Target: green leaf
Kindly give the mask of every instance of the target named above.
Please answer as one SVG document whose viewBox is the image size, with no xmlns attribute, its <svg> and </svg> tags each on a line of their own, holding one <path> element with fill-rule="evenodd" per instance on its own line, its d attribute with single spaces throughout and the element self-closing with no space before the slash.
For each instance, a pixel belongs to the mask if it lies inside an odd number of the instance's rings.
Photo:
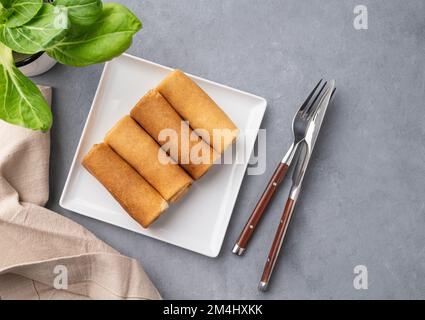
<svg viewBox="0 0 425 320">
<path fill-rule="evenodd" d="M 102 0 L 55 0 L 52 5 L 59 6 L 65 6 L 68 10 L 68 16 L 71 22 L 74 24 L 85 26 L 95 23 L 100 16 L 102 12 Z"/>
<path fill-rule="evenodd" d="M 52 121 L 52 113 L 45 99 L 35 84 L 26 77 L 15 67 L 11 50 L 0 43 L 0 118 L 7 122 L 25 127 L 30 129 L 46 131 L 51 127 Z"/>
<path fill-rule="evenodd" d="M 68 20 L 66 12 L 49 4 L 43 4 L 42 8 L 32 20 L 26 24 L 15 28 L 10 28 L 4 25 L 0 26 L 0 41 L 13 50 L 20 53 L 33 54 L 42 51 L 44 51 L 55 43 L 63 39 L 67 32 Z"/>
<path fill-rule="evenodd" d="M 12 11 L 14 10 L 3 7 L 0 4 L 0 24 L 5 24 L 7 22 L 8 18 L 12 13 Z"/>
<path fill-rule="evenodd" d="M 43 0 L 10 0 L 8 1 L 4 1 L 3 6 L 4 4 L 4 9 L 8 11 L 7 19 L 6 17 L 5 21 L 5 25 L 10 28 L 17 27 L 23 25 L 31 20 L 38 12 L 41 8 L 43 4 Z"/>
<path fill-rule="evenodd" d="M 95 24 L 89 27 L 84 28 L 80 27 L 72 29 L 62 41 L 58 42 L 52 47 L 47 49 L 47 53 L 55 59 L 64 64 L 75 66 L 84 66 L 107 61 L 121 54 L 130 47 L 132 41 L 132 37 L 142 26 L 138 18 L 128 9 L 120 4 L 112 3 L 105 3 L 101 15 Z"/>
</svg>

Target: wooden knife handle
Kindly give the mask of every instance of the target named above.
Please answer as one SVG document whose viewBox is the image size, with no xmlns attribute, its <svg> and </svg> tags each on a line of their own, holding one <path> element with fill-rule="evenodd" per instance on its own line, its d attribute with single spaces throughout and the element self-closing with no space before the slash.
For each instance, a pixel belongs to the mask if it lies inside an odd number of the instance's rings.
<svg viewBox="0 0 425 320">
<path fill-rule="evenodd" d="M 258 202 L 248 221 L 245 226 L 240 235 L 237 241 L 233 252 L 239 255 L 243 253 L 246 248 L 248 243 L 256 228 L 263 214 L 274 194 L 277 189 L 278 185 L 282 182 L 288 170 L 288 165 L 284 163 L 280 163 L 275 171 L 264 192 Z"/>
<path fill-rule="evenodd" d="M 264 291 L 266 290 L 269 282 L 281 248 L 286 232 L 288 226 L 293 212 L 295 202 L 292 198 L 288 198 L 277 230 L 263 271 L 259 288 Z"/>
</svg>

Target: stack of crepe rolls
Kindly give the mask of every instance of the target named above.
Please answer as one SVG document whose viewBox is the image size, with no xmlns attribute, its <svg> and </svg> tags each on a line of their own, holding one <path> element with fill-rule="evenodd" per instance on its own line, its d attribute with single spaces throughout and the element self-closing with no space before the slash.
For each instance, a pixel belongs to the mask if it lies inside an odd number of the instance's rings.
<svg viewBox="0 0 425 320">
<path fill-rule="evenodd" d="M 231 120 L 211 98 L 194 82 L 180 70 L 176 70 L 171 73 L 158 85 L 157 89 L 161 94 L 172 106 L 189 124 L 198 134 L 218 152 L 221 154 L 234 142 L 238 135 L 239 130 Z"/>
<path fill-rule="evenodd" d="M 166 77 L 157 88 L 150 91 L 138 102 L 128 115 L 119 120 L 106 135 L 103 143 L 94 145 L 81 163 L 112 195 L 129 214 L 146 229 L 168 208 L 168 204 L 177 201 L 188 191 L 193 181 L 203 176 L 226 149 L 236 140 L 239 130 L 229 118 L 203 90 L 181 71 L 176 70 Z"/>
<path fill-rule="evenodd" d="M 151 90 L 141 99 L 131 111 L 130 115 L 134 119 L 162 146 L 164 150 L 188 172 L 193 179 L 197 180 L 203 176 L 220 156 L 220 155 L 196 134 L 157 90 Z"/>
</svg>

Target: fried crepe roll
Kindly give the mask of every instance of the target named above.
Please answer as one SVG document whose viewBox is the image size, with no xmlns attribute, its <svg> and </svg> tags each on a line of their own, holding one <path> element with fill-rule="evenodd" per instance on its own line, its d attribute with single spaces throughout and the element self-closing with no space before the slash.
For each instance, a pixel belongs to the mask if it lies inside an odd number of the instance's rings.
<svg viewBox="0 0 425 320">
<path fill-rule="evenodd" d="M 173 160 L 165 153 L 152 137 L 129 116 L 125 116 L 108 132 L 105 138 L 105 142 L 126 161 L 148 182 L 160 193 L 163 198 L 169 202 L 177 201 L 190 187 L 192 180 L 188 174 Z"/>
<path fill-rule="evenodd" d="M 175 160 L 196 180 L 203 176 L 212 166 L 214 161 L 221 156 L 196 134 L 157 90 L 151 90 L 141 99 L 131 111 L 130 115 L 134 119 L 162 146 L 164 146 L 169 155 Z"/>
<path fill-rule="evenodd" d="M 83 166 L 102 184 L 129 214 L 133 218 L 145 228 L 147 228 L 159 217 L 162 212 L 168 208 L 168 204 L 155 189 L 128 164 L 107 145 L 103 143 L 93 146 L 82 162 Z"/>
<path fill-rule="evenodd" d="M 208 143 L 221 154 L 230 145 L 234 142 L 239 132 L 239 130 L 231 120 L 209 96 L 194 82 L 180 70 L 176 70 L 171 73 L 158 85 L 157 89 L 183 118 L 188 121 L 190 126 Z"/>
</svg>

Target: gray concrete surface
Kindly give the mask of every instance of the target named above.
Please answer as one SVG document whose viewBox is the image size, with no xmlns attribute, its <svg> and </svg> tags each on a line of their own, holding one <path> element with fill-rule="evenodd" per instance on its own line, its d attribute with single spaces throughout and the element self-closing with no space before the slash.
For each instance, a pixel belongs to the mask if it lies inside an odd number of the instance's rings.
<svg viewBox="0 0 425 320">
<path fill-rule="evenodd" d="M 58 203 L 100 76 L 103 64 L 80 69 L 58 65 L 47 74 L 37 78 L 37 82 L 54 86 L 54 121 L 52 136 L 50 199 L 48 207 L 83 225 L 121 252 L 139 260 L 165 298 L 310 299 L 425 298 L 425 52 L 425 2 L 421 0 L 345 0 L 269 0 L 265 1 L 217 0 L 164 0 L 146 1 L 126 0 L 121 2 L 129 6 L 143 20 L 144 28 L 136 37 L 130 53 L 265 97 L 270 102 L 262 127 L 267 129 L 267 172 L 261 176 L 246 176 L 231 220 L 220 256 L 215 260 L 61 209 Z M 302 196 L 289 230 L 269 293 L 258 293 L 256 287 L 286 196 L 287 188 L 282 189 L 270 209 L 245 257 L 239 258 L 230 253 L 234 242 L 274 169 L 290 142 L 290 123 L 296 107 L 314 83 L 322 76 L 336 78 L 338 91 L 321 134 L 305 183 Z M 353 7 L 363 3 L 369 8 L 369 30 L 358 31 L 353 28 Z M 360 291 L 353 289 L 353 267 L 362 264 L 368 267 L 369 289 Z"/>
</svg>

